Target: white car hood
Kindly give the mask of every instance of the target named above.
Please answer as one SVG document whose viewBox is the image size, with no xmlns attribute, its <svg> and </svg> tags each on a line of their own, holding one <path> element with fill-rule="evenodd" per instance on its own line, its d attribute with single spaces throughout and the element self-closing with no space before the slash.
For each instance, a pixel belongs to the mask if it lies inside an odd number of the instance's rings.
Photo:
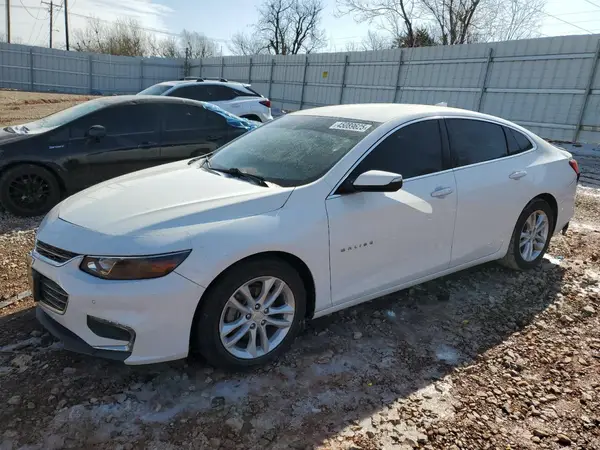
<svg viewBox="0 0 600 450">
<path fill-rule="evenodd" d="M 282 208 L 293 189 L 274 186 L 263 187 L 225 175 L 213 173 L 200 168 L 197 163 L 188 166 L 185 161 L 156 167 L 116 178 L 89 188 L 68 198 L 50 213 L 47 223 L 43 223 L 38 232 L 39 239 L 52 245 L 79 253 L 116 254 L 125 252 L 142 254 L 155 248 L 165 251 L 188 245 L 191 237 L 202 228 L 221 222 L 270 212 Z"/>
</svg>

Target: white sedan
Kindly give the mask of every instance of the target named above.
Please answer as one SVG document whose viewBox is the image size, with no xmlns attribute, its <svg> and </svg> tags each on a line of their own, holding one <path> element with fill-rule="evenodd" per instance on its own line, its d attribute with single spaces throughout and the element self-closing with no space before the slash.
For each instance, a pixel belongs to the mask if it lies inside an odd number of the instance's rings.
<svg viewBox="0 0 600 450">
<path fill-rule="evenodd" d="M 235 369 L 264 364 L 289 347 L 305 319 L 316 318 L 437 277 L 496 259 L 515 269 L 529 269 L 540 263 L 553 234 L 565 229 L 574 213 L 574 201 L 579 170 L 572 156 L 512 122 L 474 112 L 437 106 L 390 104 L 362 104 L 324 107 L 291 113 L 236 139 L 209 156 L 160 166 L 110 180 L 66 199 L 46 216 L 39 228 L 32 256 L 31 279 L 39 320 L 70 349 L 138 365 L 186 357 L 191 350 L 198 350 L 213 365 Z"/>
</svg>

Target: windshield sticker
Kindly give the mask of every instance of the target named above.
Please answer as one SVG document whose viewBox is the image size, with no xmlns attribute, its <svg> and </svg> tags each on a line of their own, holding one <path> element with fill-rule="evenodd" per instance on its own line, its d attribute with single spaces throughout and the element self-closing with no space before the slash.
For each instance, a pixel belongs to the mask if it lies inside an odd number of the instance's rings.
<svg viewBox="0 0 600 450">
<path fill-rule="evenodd" d="M 363 133 L 373 126 L 369 124 L 350 122 L 336 122 L 328 128 L 330 129 L 350 131 L 354 131 Z"/>
</svg>

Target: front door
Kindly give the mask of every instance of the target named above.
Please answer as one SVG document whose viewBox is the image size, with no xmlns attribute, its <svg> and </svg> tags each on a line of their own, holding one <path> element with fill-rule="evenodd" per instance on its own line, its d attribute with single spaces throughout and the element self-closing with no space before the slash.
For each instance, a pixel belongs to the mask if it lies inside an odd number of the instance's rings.
<svg viewBox="0 0 600 450">
<path fill-rule="evenodd" d="M 70 146 L 79 149 L 79 171 L 84 171 L 86 178 L 85 186 L 90 186 L 108 179 L 153 166 L 159 163 L 160 149 L 160 133 L 158 119 L 157 104 L 143 104 L 131 105 L 116 105 L 106 108 L 75 121 L 70 127 Z M 99 138 L 91 138 L 87 136 L 87 132 L 92 125 L 102 125 L 106 131 L 106 136 Z"/>
<path fill-rule="evenodd" d="M 366 156 L 350 174 L 351 180 L 369 170 L 381 170 L 401 174 L 404 178 L 404 185 L 399 191 L 390 193 L 366 192 L 331 196 L 326 202 L 330 233 L 330 254 L 332 299 L 334 304 L 344 303 L 362 297 L 381 292 L 448 268 L 450 261 L 457 200 L 454 173 L 448 170 L 444 161 L 439 119 L 416 122 L 406 125 L 389 135 Z"/>
</svg>

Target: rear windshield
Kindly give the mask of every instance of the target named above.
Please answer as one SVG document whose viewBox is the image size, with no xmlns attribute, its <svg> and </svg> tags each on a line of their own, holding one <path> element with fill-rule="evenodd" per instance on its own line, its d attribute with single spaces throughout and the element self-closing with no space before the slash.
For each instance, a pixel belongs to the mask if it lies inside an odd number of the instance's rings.
<svg viewBox="0 0 600 450">
<path fill-rule="evenodd" d="M 161 95 L 165 92 L 173 87 L 172 85 L 158 84 L 156 84 L 138 93 L 138 95 Z"/>
<path fill-rule="evenodd" d="M 217 169 L 228 169 L 235 168 L 256 175 L 281 186 L 297 186 L 307 184 L 320 178 L 326 173 L 346 154 L 377 127 L 381 123 L 340 118 L 296 115 L 287 115 L 263 125 L 222 147 L 209 159 L 210 167 Z"/>
</svg>

